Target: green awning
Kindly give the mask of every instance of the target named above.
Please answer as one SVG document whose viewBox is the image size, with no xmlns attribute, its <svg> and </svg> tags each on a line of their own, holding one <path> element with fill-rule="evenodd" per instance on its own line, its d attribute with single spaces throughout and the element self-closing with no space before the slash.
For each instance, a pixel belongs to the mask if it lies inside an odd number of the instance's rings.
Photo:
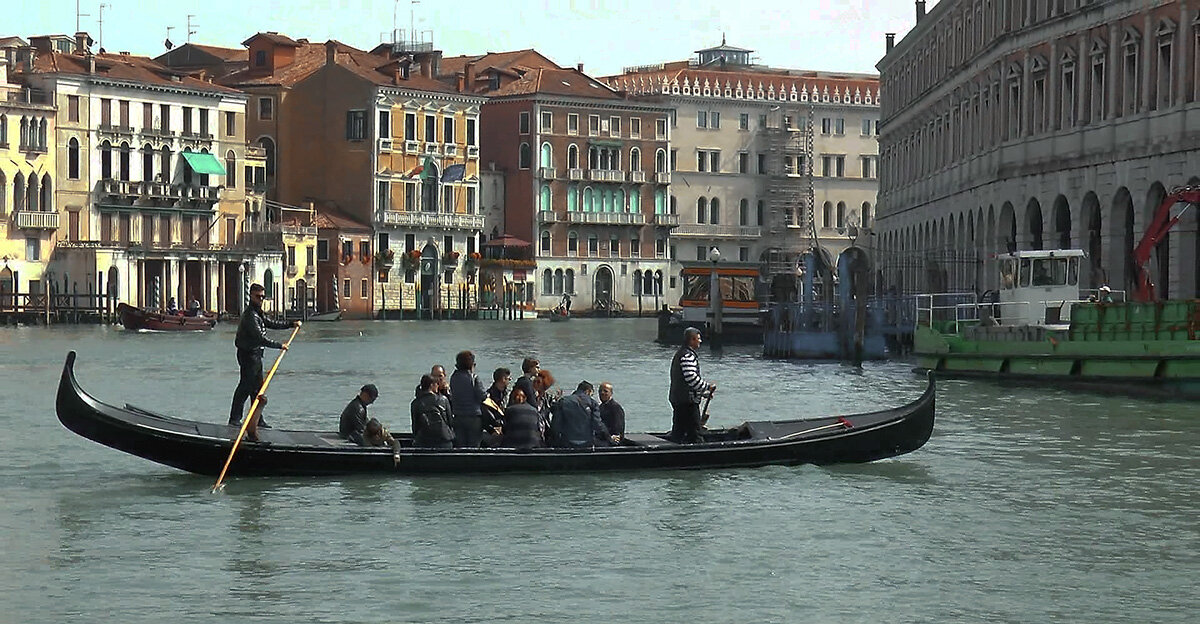
<svg viewBox="0 0 1200 624">
<path fill-rule="evenodd" d="M 623 145 L 622 141 L 618 140 L 602 139 L 589 139 L 589 143 L 593 145 L 604 147 L 612 147 L 621 148 Z"/>
<path fill-rule="evenodd" d="M 226 175 L 225 169 L 214 155 L 206 153 L 185 152 L 180 153 L 195 173 L 207 175 Z"/>
</svg>

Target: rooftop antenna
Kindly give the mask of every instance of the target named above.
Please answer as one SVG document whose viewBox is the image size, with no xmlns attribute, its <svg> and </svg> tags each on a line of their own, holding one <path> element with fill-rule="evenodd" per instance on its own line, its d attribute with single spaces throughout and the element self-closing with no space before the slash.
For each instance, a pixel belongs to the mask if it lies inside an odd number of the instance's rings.
<svg viewBox="0 0 1200 624">
<path fill-rule="evenodd" d="M 80 32 L 81 26 L 81 17 L 90 17 L 90 14 L 86 14 L 81 12 L 80 0 L 76 0 L 76 32 Z"/>
<path fill-rule="evenodd" d="M 166 38 L 164 42 L 164 45 L 167 50 L 173 49 L 174 45 L 170 39 L 171 31 L 176 28 L 172 26 L 166 26 Z"/>
<path fill-rule="evenodd" d="M 414 42 L 416 41 L 415 28 L 415 5 L 419 4 L 419 0 L 411 0 L 410 11 L 410 37 Z"/>
<path fill-rule="evenodd" d="M 99 3 L 98 30 L 98 43 L 100 52 L 104 52 L 103 41 L 103 22 L 104 10 L 107 8 L 111 8 L 111 5 L 104 3 Z"/>
<path fill-rule="evenodd" d="M 197 31 L 193 29 L 195 25 L 192 23 L 192 19 L 197 16 L 193 14 L 189 14 L 187 17 L 187 31 L 186 42 L 190 44 L 190 38 L 192 34 L 197 34 Z"/>
</svg>

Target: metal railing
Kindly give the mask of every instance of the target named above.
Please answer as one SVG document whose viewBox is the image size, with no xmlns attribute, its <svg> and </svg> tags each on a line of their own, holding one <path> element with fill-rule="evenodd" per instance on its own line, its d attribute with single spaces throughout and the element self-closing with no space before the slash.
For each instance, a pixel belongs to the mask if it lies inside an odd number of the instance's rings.
<svg viewBox="0 0 1200 624">
<path fill-rule="evenodd" d="M 16 226 L 23 229 L 57 229 L 59 226 L 59 214 L 55 212 L 25 211 L 15 211 L 13 215 Z"/>
<path fill-rule="evenodd" d="M 637 225 L 646 223 L 646 216 L 641 213 L 607 212 L 595 212 L 567 211 L 568 221 L 573 223 L 592 224 Z"/>
<path fill-rule="evenodd" d="M 470 229 L 479 230 L 483 228 L 485 218 L 481 215 L 476 215 L 453 213 L 390 211 L 383 212 L 383 222 L 388 225 L 408 227 L 443 227 L 461 229 Z"/>
</svg>

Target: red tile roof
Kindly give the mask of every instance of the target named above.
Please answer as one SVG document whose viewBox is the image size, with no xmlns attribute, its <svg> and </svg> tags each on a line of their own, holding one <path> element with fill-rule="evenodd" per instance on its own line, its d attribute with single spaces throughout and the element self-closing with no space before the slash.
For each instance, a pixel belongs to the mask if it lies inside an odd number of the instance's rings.
<svg viewBox="0 0 1200 624">
<path fill-rule="evenodd" d="M 222 47 L 198 44 L 184 44 L 191 45 L 200 50 L 222 59 L 227 62 L 234 61 L 248 61 L 249 55 L 248 49 L 240 48 L 226 48 Z"/>
<path fill-rule="evenodd" d="M 476 72 L 489 68 L 512 72 L 517 68 L 561 68 L 557 64 L 533 49 L 520 50 L 503 52 L 491 52 L 481 55 L 466 55 L 451 57 L 445 57 L 440 61 L 439 77 L 454 77 L 457 73 L 465 71 L 465 67 L 468 62 L 474 62 L 476 66 Z"/>
<path fill-rule="evenodd" d="M 527 94 L 542 94 L 619 100 L 623 98 L 608 86 L 574 69 L 535 68 L 530 70 L 518 80 L 490 94 L 497 97 Z"/>
<path fill-rule="evenodd" d="M 299 42 L 288 37 L 274 32 L 260 32 L 242 42 L 242 45 L 248 46 L 251 41 L 259 38 L 263 38 L 277 44 L 288 45 L 295 47 L 299 47 L 304 42 Z"/>
<path fill-rule="evenodd" d="M 103 78 L 148 84 L 165 85 L 202 91 L 211 91 L 237 94 L 237 90 L 198 79 L 162 65 L 147 57 L 125 54 L 105 54 L 94 54 L 95 68 L 95 75 Z M 90 75 L 88 58 L 81 55 L 52 52 L 41 52 L 36 55 L 31 74 L 59 74 Z"/>
<path fill-rule="evenodd" d="M 398 61 L 371 54 L 340 42 L 330 40 L 336 49 L 335 61 L 338 65 L 375 84 L 395 86 L 424 91 L 455 92 L 450 86 L 420 75 L 418 66 L 414 65 L 409 79 L 396 82 L 394 76 Z M 223 84 L 242 87 L 275 85 L 292 86 L 307 78 L 326 64 L 326 43 L 299 43 L 293 62 L 277 69 L 272 74 L 265 74 L 260 70 L 249 68 L 238 71 L 220 79 Z"/>
</svg>

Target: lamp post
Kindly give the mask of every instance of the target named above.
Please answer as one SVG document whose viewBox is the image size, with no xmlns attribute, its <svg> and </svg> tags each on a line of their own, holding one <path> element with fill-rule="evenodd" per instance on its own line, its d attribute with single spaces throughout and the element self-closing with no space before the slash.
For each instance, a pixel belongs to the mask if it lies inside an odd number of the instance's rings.
<svg viewBox="0 0 1200 624">
<path fill-rule="evenodd" d="M 710 275 L 710 287 L 709 292 L 711 321 L 709 331 L 708 342 L 712 350 L 719 350 L 721 346 L 723 330 L 722 325 L 722 296 L 718 271 L 718 264 L 721 258 L 721 254 L 718 248 L 715 246 L 710 249 L 708 256 L 712 264 Z"/>
</svg>

